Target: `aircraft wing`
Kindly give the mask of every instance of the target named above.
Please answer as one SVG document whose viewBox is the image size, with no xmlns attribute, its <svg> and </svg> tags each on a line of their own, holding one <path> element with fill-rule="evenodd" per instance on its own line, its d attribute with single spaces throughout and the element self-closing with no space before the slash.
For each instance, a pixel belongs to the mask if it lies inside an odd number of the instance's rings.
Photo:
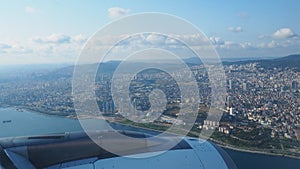
<svg viewBox="0 0 300 169">
<path fill-rule="evenodd" d="M 37 136 L 23 137 L 5 138 L 0 140 L 0 169 L 40 169 L 38 168 L 55 169 L 65 168 L 72 169 L 148 169 L 198 169 L 237 169 L 230 157 L 222 149 L 208 141 L 204 141 L 196 138 L 185 137 L 175 146 L 169 150 L 164 149 L 164 144 L 172 141 L 173 137 L 159 139 L 152 141 L 151 146 L 137 147 L 141 145 L 138 143 L 136 148 L 126 149 L 126 143 L 121 140 L 114 140 L 114 132 L 106 131 L 96 132 L 94 134 L 101 137 L 102 140 L 112 142 L 118 147 L 124 147 L 119 150 L 125 152 L 126 156 L 116 155 L 119 153 L 112 153 L 102 148 L 95 143 L 88 137 L 86 133 L 80 132 Z M 142 133 L 127 131 L 118 131 L 122 134 L 138 138 L 146 138 L 150 136 Z M 159 152 L 163 152 L 157 155 L 155 155 Z"/>
</svg>

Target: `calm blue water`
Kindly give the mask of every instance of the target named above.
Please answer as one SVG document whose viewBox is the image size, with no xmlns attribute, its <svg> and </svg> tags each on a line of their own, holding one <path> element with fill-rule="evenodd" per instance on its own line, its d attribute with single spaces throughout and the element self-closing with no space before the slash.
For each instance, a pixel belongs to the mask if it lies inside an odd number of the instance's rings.
<svg viewBox="0 0 300 169">
<path fill-rule="evenodd" d="M 0 137 L 20 136 L 31 135 L 35 135 L 51 133 L 58 133 L 66 131 L 77 131 L 82 130 L 80 125 L 77 120 L 64 118 L 63 117 L 44 115 L 43 114 L 26 111 L 21 112 L 11 108 L 2 108 L 0 111 Z M 2 123 L 6 120 L 11 120 L 11 123 Z"/>
<path fill-rule="evenodd" d="M 239 169 L 300 169 L 300 160 L 298 159 L 289 158 L 280 156 L 273 156 L 260 154 L 256 154 L 231 150 L 227 149 L 224 149 L 230 156 L 233 160 L 238 168 Z"/>
<path fill-rule="evenodd" d="M 12 108 L 0 108 L 0 138 L 3 137 L 21 136 L 46 134 L 59 133 L 78 131 L 83 131 L 78 121 L 79 120 L 64 117 L 47 115 L 35 112 L 26 111 L 26 110 L 22 111 L 18 111 Z M 108 130 L 109 128 L 105 126 L 104 121 L 100 120 L 91 119 L 82 120 L 87 124 L 92 125 L 96 125 L 100 126 L 100 128 L 104 130 Z M 117 124 L 110 124 L 114 129 L 135 131 L 146 132 L 146 130 L 136 128 Z M 147 130 L 147 133 L 152 134 L 157 134 L 157 132 L 152 132 Z M 3 123 L 3 121 L 7 121 L 10 120 L 12 121 L 8 123 Z"/>
<path fill-rule="evenodd" d="M 74 119 L 67 118 L 55 116 L 51 116 L 38 113 L 26 111 L 21 112 L 11 108 L 0 108 L 0 137 L 22 136 L 29 135 L 35 135 L 51 133 L 59 133 L 67 131 L 83 131 L 78 121 Z M 255 154 L 225 149 L 225 150 L 232 158 L 236 164 L 239 169 L 300 169 L 300 160 L 277 156 L 272 156 L 259 154 Z M 114 125 L 111 127 L 118 129 L 138 131 L 144 132 L 146 131 L 142 129 L 138 129 L 121 125 Z M 92 124 L 102 125 L 104 121 L 98 120 L 89 120 L 88 122 Z M 11 120 L 11 123 L 2 123 L 7 120 Z M 150 134 L 154 134 L 154 132 Z"/>
</svg>

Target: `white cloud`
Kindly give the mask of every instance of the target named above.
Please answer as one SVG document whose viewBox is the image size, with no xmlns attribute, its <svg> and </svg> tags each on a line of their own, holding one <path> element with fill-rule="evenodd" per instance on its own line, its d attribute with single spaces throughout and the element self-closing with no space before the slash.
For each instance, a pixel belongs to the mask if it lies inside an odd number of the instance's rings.
<svg viewBox="0 0 300 169">
<path fill-rule="evenodd" d="M 130 11 L 129 9 L 126 9 L 118 7 L 113 7 L 108 9 L 108 13 L 110 18 L 113 19 L 128 15 Z"/>
<path fill-rule="evenodd" d="M 73 36 L 72 35 L 71 40 L 72 42 L 81 43 L 85 43 L 86 42 L 88 38 L 85 36 L 81 34 Z"/>
<path fill-rule="evenodd" d="M 0 54 L 3 53 L 7 53 L 7 50 L 11 48 L 12 46 L 8 44 L 4 43 L 0 43 Z"/>
<path fill-rule="evenodd" d="M 39 11 L 35 8 L 31 6 L 26 6 L 25 8 L 25 12 L 28 13 L 33 14 L 38 12 Z"/>
<path fill-rule="evenodd" d="M 243 32 L 243 28 L 239 26 L 237 27 L 228 27 L 227 30 L 233 32 L 237 33 L 242 32 Z"/>
<path fill-rule="evenodd" d="M 244 49 L 250 49 L 254 48 L 253 44 L 250 42 L 243 42 L 245 43 L 240 43 L 240 46 Z"/>
<path fill-rule="evenodd" d="M 207 44 L 208 40 L 207 37 L 204 36 L 200 34 L 186 34 L 184 35 L 180 35 L 174 36 L 177 38 L 185 42 L 189 45 L 195 46 L 202 45 L 207 45 L 208 43 Z"/>
<path fill-rule="evenodd" d="M 214 45 L 223 45 L 225 42 L 219 37 L 210 37 L 209 39 L 212 43 Z"/>
<path fill-rule="evenodd" d="M 36 60 L 40 60 L 40 62 L 74 62 L 82 49 L 82 45 L 88 38 L 84 35 L 52 34 L 52 35 L 41 37 L 36 37 L 25 43 L 10 42 L 0 43 L 0 51 L 1 55 L 17 59 L 20 58 L 25 61 L 32 62 Z M 121 39 L 126 39 L 115 46 L 110 56 L 113 56 L 116 60 L 122 58 L 131 54 L 138 49 L 156 47 L 181 53 L 187 52 L 183 44 L 180 43 L 177 39 L 182 41 L 189 45 L 194 47 L 199 50 L 206 52 L 206 49 L 210 49 L 207 40 L 204 36 L 197 34 L 191 34 L 171 35 L 168 37 L 162 35 L 149 33 L 147 34 L 132 36 L 126 34 L 118 36 L 111 36 L 103 37 L 100 39 L 92 39 L 88 43 L 88 47 L 107 51 L 113 45 Z M 300 46 L 300 38 L 274 39 L 261 39 L 260 42 L 256 43 L 246 41 L 240 42 L 227 39 L 223 39 L 220 37 L 210 37 L 209 39 L 221 57 L 244 56 L 270 56 L 274 55 L 278 56 L 281 55 L 283 56 L 289 53 L 300 53 L 299 44 Z M 185 56 L 191 56 L 189 53 Z M 112 59 L 109 56 L 108 59 Z"/>
<path fill-rule="evenodd" d="M 0 49 L 6 49 L 11 48 L 11 45 L 3 43 L 0 43 Z"/>
<path fill-rule="evenodd" d="M 162 36 L 160 36 L 153 34 L 151 34 L 146 37 L 146 41 L 151 43 L 154 44 L 164 44 L 166 40 L 166 37 Z"/>
<path fill-rule="evenodd" d="M 297 34 L 293 32 L 290 28 L 282 28 L 273 33 L 272 37 L 278 39 L 284 39 L 294 37 L 298 36 L 297 35 Z"/>
<path fill-rule="evenodd" d="M 273 40 L 267 44 L 267 47 L 272 48 L 278 47 L 280 45 L 278 43 Z"/>
<path fill-rule="evenodd" d="M 212 43 L 216 49 L 229 50 L 227 51 L 234 50 L 248 50 L 256 48 L 256 46 L 250 42 L 238 42 L 226 40 L 221 39 L 223 38 L 217 37 L 211 37 L 209 38 Z"/>
<path fill-rule="evenodd" d="M 37 37 L 33 38 L 33 41 L 37 43 L 51 43 L 55 44 L 70 43 L 71 39 L 71 37 L 67 35 L 61 34 L 52 34 L 52 35 L 45 37 Z"/>
<path fill-rule="evenodd" d="M 32 53 L 34 51 L 28 47 L 23 46 L 19 45 L 14 45 L 9 52 L 15 54 L 20 54 L 20 55 Z"/>
<path fill-rule="evenodd" d="M 0 54 L 1 58 L 10 58 L 8 59 L 2 59 L 0 64 L 13 64 L 36 63 L 55 63 L 66 62 L 71 63 L 75 62 L 77 57 L 82 49 L 84 43 L 88 38 L 84 35 L 75 35 L 57 34 L 53 34 L 48 36 L 31 38 L 26 41 L 21 42 L 17 41 L 10 41 L 3 43 L 0 42 Z"/>
</svg>

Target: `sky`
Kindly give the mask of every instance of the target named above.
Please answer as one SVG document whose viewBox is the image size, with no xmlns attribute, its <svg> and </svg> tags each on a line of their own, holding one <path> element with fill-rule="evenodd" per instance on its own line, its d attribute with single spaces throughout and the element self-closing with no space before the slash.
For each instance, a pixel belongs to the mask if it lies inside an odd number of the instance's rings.
<svg viewBox="0 0 300 169">
<path fill-rule="evenodd" d="M 190 22 L 199 28 L 209 39 L 215 47 L 221 58 L 274 57 L 287 56 L 285 55 L 300 53 L 300 1 L 296 0 L 284 0 L 264 1 L 254 0 L 250 1 L 242 0 L 201 0 L 192 0 L 188 1 L 170 0 L 91 0 L 87 1 L 81 0 L 9 0 L 0 0 L 0 65 L 26 64 L 39 63 L 75 63 L 86 41 L 99 30 L 106 25 L 124 16 L 146 12 L 161 12 L 177 16 Z"/>
</svg>

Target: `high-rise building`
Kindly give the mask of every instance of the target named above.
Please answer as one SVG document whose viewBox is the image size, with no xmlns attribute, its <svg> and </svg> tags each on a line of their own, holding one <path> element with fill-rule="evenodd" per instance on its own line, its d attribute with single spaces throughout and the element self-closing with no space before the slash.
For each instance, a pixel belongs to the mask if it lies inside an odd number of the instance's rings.
<svg viewBox="0 0 300 169">
<path fill-rule="evenodd" d="M 292 83 L 291 87 L 293 91 L 298 91 L 298 85 L 299 85 L 297 81 L 292 81 Z"/>
<path fill-rule="evenodd" d="M 234 115 L 234 110 L 231 106 L 229 110 L 229 115 L 234 116 L 235 114 Z"/>
<path fill-rule="evenodd" d="M 107 102 L 105 101 L 103 101 L 103 106 L 102 104 L 103 108 L 103 112 L 105 112 L 106 114 L 107 110 Z"/>
<path fill-rule="evenodd" d="M 110 112 L 113 113 L 114 113 L 115 109 L 115 106 L 113 100 L 111 100 L 110 103 Z"/>
<path fill-rule="evenodd" d="M 226 99 L 227 108 L 228 110 L 231 106 L 231 96 L 227 96 Z"/>
<path fill-rule="evenodd" d="M 232 90 L 232 80 L 230 80 L 232 79 L 228 80 L 228 84 L 229 90 Z"/>
<path fill-rule="evenodd" d="M 248 83 L 244 82 L 243 81 L 242 86 L 243 91 L 247 91 L 247 84 Z"/>
</svg>

